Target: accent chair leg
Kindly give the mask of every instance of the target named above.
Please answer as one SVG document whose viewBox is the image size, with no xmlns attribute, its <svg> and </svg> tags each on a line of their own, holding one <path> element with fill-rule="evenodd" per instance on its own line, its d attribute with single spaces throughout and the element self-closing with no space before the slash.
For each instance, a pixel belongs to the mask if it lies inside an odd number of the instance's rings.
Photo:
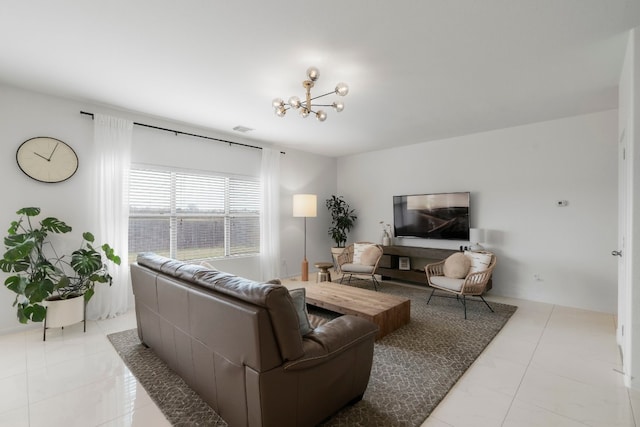
<svg viewBox="0 0 640 427">
<path fill-rule="evenodd" d="M 484 296 L 480 295 L 479 296 L 481 299 L 487 306 L 490 310 L 491 312 L 495 312 L 494 311 L 490 305 L 488 303 L 483 297 Z"/>
<path fill-rule="evenodd" d="M 464 310 L 464 316 L 465 320 L 467 319 L 466 302 L 466 298 L 464 294 L 462 297 L 462 302 Z"/>
<path fill-rule="evenodd" d="M 427 302 L 428 305 L 435 292 L 435 288 L 433 288 L 429 298 Z"/>
<path fill-rule="evenodd" d="M 378 291 L 378 282 L 375 276 L 375 275 L 372 274 L 372 279 L 374 286 L 374 290 L 377 291 Z"/>
</svg>

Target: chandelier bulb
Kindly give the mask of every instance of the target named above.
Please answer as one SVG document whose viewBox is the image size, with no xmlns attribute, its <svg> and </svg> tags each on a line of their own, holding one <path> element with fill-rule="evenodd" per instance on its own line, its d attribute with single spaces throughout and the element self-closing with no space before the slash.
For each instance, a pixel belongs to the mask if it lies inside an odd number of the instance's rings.
<svg viewBox="0 0 640 427">
<path fill-rule="evenodd" d="M 309 114 L 309 110 L 306 108 L 301 108 L 300 111 L 300 115 L 304 118 L 306 118 Z"/>
<path fill-rule="evenodd" d="M 340 96 L 345 96 L 348 94 L 349 90 L 348 85 L 345 83 L 341 82 L 336 85 L 335 92 L 337 94 Z"/>
<path fill-rule="evenodd" d="M 301 102 L 299 97 L 295 96 L 291 96 L 293 97 L 289 98 L 288 103 L 292 108 L 297 109 L 301 106 Z"/>
<path fill-rule="evenodd" d="M 272 106 L 277 109 L 283 107 L 284 105 L 284 101 L 280 98 L 275 98 L 272 102 Z"/>
<path fill-rule="evenodd" d="M 327 117 L 326 113 L 322 110 L 319 110 L 316 114 L 316 116 L 317 120 L 321 122 L 325 121 Z"/>
<path fill-rule="evenodd" d="M 340 102 L 334 102 L 332 105 L 336 112 L 340 112 L 344 110 L 344 103 Z"/>
<path fill-rule="evenodd" d="M 315 67 L 309 67 L 307 71 L 307 75 L 308 77 L 311 81 L 315 81 L 319 78 L 320 74 L 319 70 Z"/>
<path fill-rule="evenodd" d="M 285 107 L 275 108 L 275 114 L 279 117 L 284 117 L 286 113 L 286 110 L 283 108 Z"/>
</svg>

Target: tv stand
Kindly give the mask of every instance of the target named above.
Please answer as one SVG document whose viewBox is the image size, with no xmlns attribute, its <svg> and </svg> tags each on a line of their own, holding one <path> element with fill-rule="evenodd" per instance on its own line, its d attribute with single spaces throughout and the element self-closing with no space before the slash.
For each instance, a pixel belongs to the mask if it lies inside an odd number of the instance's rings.
<svg viewBox="0 0 640 427">
<path fill-rule="evenodd" d="M 383 280 L 389 278 L 419 283 L 426 285 L 426 274 L 424 270 L 425 265 L 437 262 L 445 259 L 454 253 L 458 252 L 458 250 L 404 246 L 383 246 L 383 253 L 375 273 L 381 275 Z M 400 257 L 409 257 L 409 270 L 400 269 Z"/>
</svg>

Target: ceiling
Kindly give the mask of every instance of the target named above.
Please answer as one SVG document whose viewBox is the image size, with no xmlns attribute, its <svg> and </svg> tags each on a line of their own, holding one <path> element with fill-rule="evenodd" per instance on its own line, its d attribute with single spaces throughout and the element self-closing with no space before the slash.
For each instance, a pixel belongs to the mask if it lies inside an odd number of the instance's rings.
<svg viewBox="0 0 640 427">
<path fill-rule="evenodd" d="M 231 140 L 245 138 L 329 156 L 340 156 L 617 108 L 617 87 L 629 29 L 640 26 L 640 0 L 367 0 L 307 2 L 292 0 L 249 1 L 181 0 L 28 0 L 3 0 L 0 6 L 0 83 L 151 115 L 222 132 Z M 308 66 L 316 66 L 321 72 L 311 96 L 332 91 L 339 81 L 349 84 L 343 113 L 328 109 L 325 123 L 290 112 L 283 118 L 275 117 L 271 103 L 275 97 L 303 96 L 302 84 Z M 255 129 L 242 135 L 232 130 L 237 124 Z"/>
</svg>

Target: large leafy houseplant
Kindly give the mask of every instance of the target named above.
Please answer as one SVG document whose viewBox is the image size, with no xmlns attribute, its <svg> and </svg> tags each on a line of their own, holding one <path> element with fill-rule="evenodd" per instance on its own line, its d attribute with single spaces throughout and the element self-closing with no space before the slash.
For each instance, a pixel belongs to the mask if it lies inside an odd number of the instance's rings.
<svg viewBox="0 0 640 427">
<path fill-rule="evenodd" d="M 335 242 L 337 247 L 344 247 L 347 240 L 347 234 L 353 227 L 357 218 L 358 217 L 354 214 L 355 210 L 350 207 L 348 203 L 344 200 L 343 196 L 332 195 L 329 199 L 326 200 L 326 206 L 331 214 L 332 222 L 330 227 L 328 233 Z"/>
<path fill-rule="evenodd" d="M 17 308 L 17 317 L 21 323 L 44 321 L 46 309 L 42 302 L 48 299 L 63 299 L 83 295 L 85 302 L 90 300 L 94 293 L 95 283 L 105 283 L 111 285 L 112 278 L 102 256 L 117 265 L 121 262 L 120 258 L 108 244 L 104 244 L 98 248 L 94 248 L 94 236 L 88 232 L 83 233 L 81 245 L 69 255 L 58 256 L 49 238 L 49 234 L 63 234 L 72 231 L 72 227 L 57 218 L 47 217 L 38 222 L 36 218 L 40 213 L 40 207 L 25 207 L 16 212 L 19 216 L 18 220 L 12 222 L 4 241 L 6 251 L 0 261 L 0 269 L 7 273 L 12 273 L 4 282 L 5 286 L 17 294 L 13 306 Z"/>
</svg>

